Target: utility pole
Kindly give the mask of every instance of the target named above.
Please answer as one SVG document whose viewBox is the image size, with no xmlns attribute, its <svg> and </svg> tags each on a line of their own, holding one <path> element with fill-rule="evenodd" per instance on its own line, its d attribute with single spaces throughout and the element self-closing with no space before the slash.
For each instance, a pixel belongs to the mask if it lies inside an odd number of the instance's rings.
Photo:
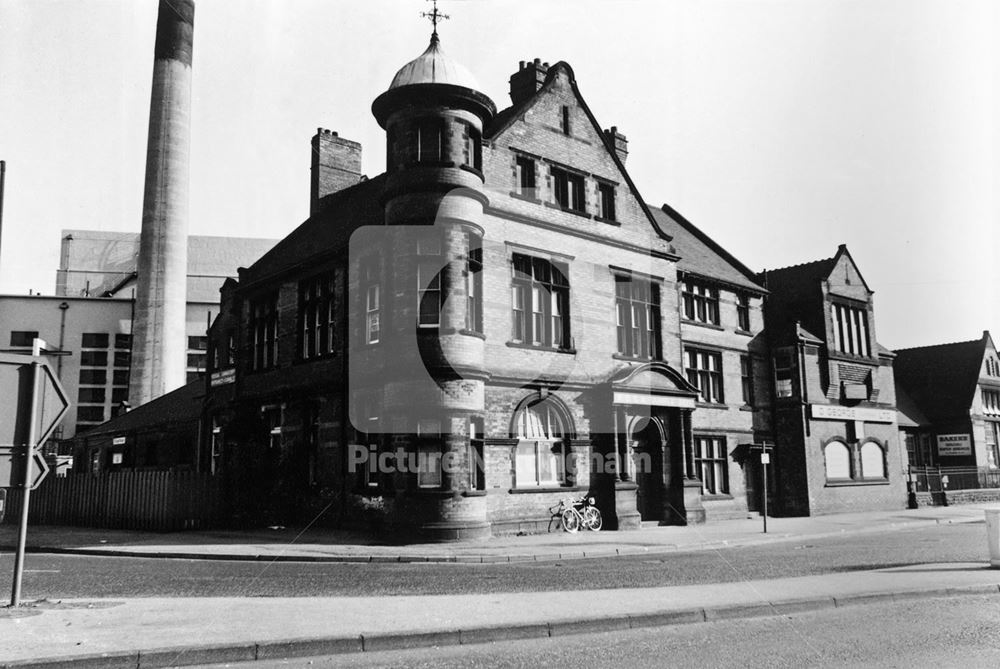
<svg viewBox="0 0 1000 669">
<path fill-rule="evenodd" d="M 0 251 L 2 251 L 3 212 L 5 181 L 6 165 L 5 161 L 0 160 Z"/>
<path fill-rule="evenodd" d="M 23 483 L 21 505 L 21 513 L 16 550 L 10 606 L 16 609 L 20 604 L 22 580 L 25 556 L 26 539 L 29 511 L 29 501 L 33 478 L 32 469 L 32 453 L 36 443 L 36 433 L 39 389 L 39 371 L 41 350 L 44 346 L 44 341 L 36 338 L 33 342 L 31 372 L 31 381 L 30 418 L 27 441 L 25 448 Z"/>
</svg>

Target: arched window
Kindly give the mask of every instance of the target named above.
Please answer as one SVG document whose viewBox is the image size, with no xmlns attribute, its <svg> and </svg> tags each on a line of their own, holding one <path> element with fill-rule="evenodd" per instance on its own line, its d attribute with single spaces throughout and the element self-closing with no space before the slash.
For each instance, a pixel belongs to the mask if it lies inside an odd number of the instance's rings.
<svg viewBox="0 0 1000 669">
<path fill-rule="evenodd" d="M 861 470 L 861 478 L 866 479 L 883 479 L 887 478 L 884 451 L 880 445 L 872 441 L 868 441 L 862 445 L 860 450 Z"/>
<path fill-rule="evenodd" d="M 832 441 L 826 445 L 824 449 L 826 473 L 827 480 L 851 480 L 851 457 L 849 448 L 845 443 L 838 441 Z"/>
<path fill-rule="evenodd" d="M 568 454 L 567 435 L 567 423 L 564 410 L 551 398 L 533 400 L 519 409 L 514 418 L 514 435 L 518 440 L 515 465 L 515 483 L 517 487 L 523 487 L 553 485 L 562 485 L 567 483 L 567 470 L 566 463 Z"/>
</svg>

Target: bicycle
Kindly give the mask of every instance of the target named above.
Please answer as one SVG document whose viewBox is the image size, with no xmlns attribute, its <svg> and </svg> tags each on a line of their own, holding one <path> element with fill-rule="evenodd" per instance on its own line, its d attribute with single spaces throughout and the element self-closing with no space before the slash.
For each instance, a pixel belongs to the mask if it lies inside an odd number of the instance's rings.
<svg viewBox="0 0 1000 669">
<path fill-rule="evenodd" d="M 564 531 L 575 534 L 582 526 L 585 530 L 597 531 L 601 529 L 603 522 L 601 514 L 595 505 L 595 498 L 585 496 L 575 500 L 570 500 L 568 504 L 566 500 L 561 500 L 558 511 Z"/>
</svg>

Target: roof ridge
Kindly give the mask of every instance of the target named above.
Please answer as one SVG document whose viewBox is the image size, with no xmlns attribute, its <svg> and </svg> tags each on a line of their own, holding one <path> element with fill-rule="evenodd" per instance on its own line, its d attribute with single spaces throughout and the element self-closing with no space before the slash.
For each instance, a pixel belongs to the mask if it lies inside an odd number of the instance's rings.
<svg viewBox="0 0 1000 669">
<path fill-rule="evenodd" d="M 819 259 L 771 269 L 762 270 L 762 273 L 766 273 L 789 270 L 833 261 L 836 256 L 832 256 L 828 258 Z"/>
<path fill-rule="evenodd" d="M 980 337 L 979 339 L 958 341 L 954 342 L 948 342 L 911 347 L 892 349 L 896 352 L 922 350 L 920 349 L 942 348 L 940 347 L 974 344 L 981 344 L 983 340 Z"/>
</svg>

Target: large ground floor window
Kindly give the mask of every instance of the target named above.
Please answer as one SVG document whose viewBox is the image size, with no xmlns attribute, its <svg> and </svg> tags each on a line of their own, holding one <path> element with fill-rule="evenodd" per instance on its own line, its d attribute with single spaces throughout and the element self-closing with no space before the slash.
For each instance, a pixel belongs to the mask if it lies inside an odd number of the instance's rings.
<svg viewBox="0 0 1000 669">
<path fill-rule="evenodd" d="M 719 436 L 694 436 L 695 470 L 702 483 L 702 494 L 712 495 L 719 494 L 729 494 L 729 489 L 726 442 L 725 437 Z"/>
<path fill-rule="evenodd" d="M 547 399 L 539 399 L 522 407 L 517 413 L 514 421 L 515 435 L 518 440 L 515 461 L 515 487 L 524 487 L 554 485 L 564 485 L 568 483 L 566 462 L 568 458 L 567 435 L 563 413 L 554 401 Z"/>
</svg>

